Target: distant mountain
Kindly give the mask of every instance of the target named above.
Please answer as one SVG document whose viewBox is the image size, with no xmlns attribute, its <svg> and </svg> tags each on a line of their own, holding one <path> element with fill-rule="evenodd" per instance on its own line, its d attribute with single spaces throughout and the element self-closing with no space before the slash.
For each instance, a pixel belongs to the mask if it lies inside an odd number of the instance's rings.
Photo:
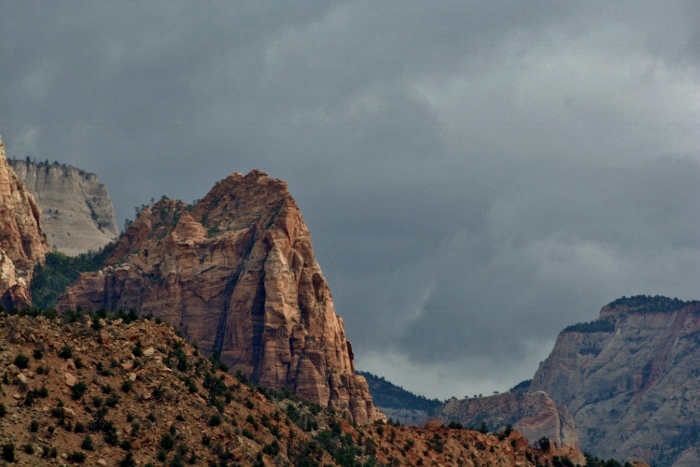
<svg viewBox="0 0 700 467">
<path fill-rule="evenodd" d="M 531 383 L 530 391 L 544 390 L 557 402 L 567 407 L 573 415 L 580 438 L 582 449 L 599 456 L 621 458 L 639 458 L 659 466 L 700 466 L 700 306 L 698 301 L 687 302 L 666 297 L 641 295 L 617 299 L 601 309 L 599 318 L 593 322 L 571 325 L 561 332 L 550 355 L 540 366 Z"/>
<path fill-rule="evenodd" d="M 50 247 L 71 256 L 98 250 L 116 239 L 119 233 L 111 199 L 105 186 L 101 183 L 96 175 L 77 168 L 57 163 L 38 162 L 28 159 L 10 159 L 9 164 L 34 197 L 42 212 L 43 219 L 42 226 Z"/>
<path fill-rule="evenodd" d="M 427 399 L 426 397 L 414 394 L 388 381 L 383 377 L 377 376 L 367 372 L 357 371 L 357 374 L 364 376 L 369 386 L 370 393 L 376 406 L 388 417 L 405 424 L 423 424 L 428 418 L 428 414 L 443 403 L 436 399 Z"/>
</svg>

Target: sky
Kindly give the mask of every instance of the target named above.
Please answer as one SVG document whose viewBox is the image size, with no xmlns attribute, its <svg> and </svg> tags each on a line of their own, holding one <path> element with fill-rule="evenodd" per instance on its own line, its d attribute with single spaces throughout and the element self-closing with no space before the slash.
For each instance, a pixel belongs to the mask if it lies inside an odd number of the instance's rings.
<svg viewBox="0 0 700 467">
<path fill-rule="evenodd" d="M 691 1 L 454 1 L 185 1 L 113 2 L 0 0 L 0 130 L 9 156 L 63 162 L 96 173 L 110 191 L 120 224 L 134 216 L 134 207 L 164 196 L 190 201 L 203 197 L 218 179 L 257 168 L 288 183 L 310 229 L 316 253 L 355 351 L 356 368 L 378 374 L 418 394 L 441 399 L 506 390 L 532 375 L 551 350 L 559 330 L 572 323 L 594 320 L 603 305 L 624 295 L 648 294 L 700 300 L 700 3 Z"/>
</svg>

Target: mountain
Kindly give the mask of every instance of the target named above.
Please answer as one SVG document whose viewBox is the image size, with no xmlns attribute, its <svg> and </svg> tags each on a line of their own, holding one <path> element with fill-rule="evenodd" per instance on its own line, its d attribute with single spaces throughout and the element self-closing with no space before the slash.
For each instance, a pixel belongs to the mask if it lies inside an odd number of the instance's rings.
<svg viewBox="0 0 700 467">
<path fill-rule="evenodd" d="M 532 381 L 530 390 L 544 390 L 557 402 L 567 407 L 574 417 L 583 449 L 602 456 L 644 459 L 658 466 L 700 466 L 700 423 L 697 416 L 700 410 L 700 302 L 688 302 L 664 297 L 636 296 L 629 298 L 624 297 L 603 307 L 596 321 L 569 326 L 560 333 L 552 353 L 540 366 Z"/>
<path fill-rule="evenodd" d="M 31 303 L 29 288 L 35 265 L 43 263 L 45 255 L 49 249 L 42 229 L 40 208 L 21 180 L 15 174 L 8 164 L 2 139 L 0 137 L 0 306 L 9 310 L 14 307 L 21 308 Z"/>
<path fill-rule="evenodd" d="M 32 162 L 27 158 L 26 160 L 10 159 L 9 164 L 36 200 L 43 214 L 42 228 L 51 247 L 68 255 L 73 256 L 93 250 L 98 250 L 118 238 L 119 232 L 110 196 L 106 188 L 94 174 L 69 166 L 46 162 Z"/>
<path fill-rule="evenodd" d="M 428 399 L 423 396 L 419 396 L 408 391 L 386 380 L 385 378 L 374 375 L 368 372 L 357 371 L 358 374 L 364 377 L 367 381 L 374 404 L 389 418 L 398 421 L 403 424 L 420 425 L 424 424 L 429 418 L 429 413 L 438 407 L 443 403 L 436 399 Z"/>
<path fill-rule="evenodd" d="M 531 392 L 509 392 L 491 396 L 449 400 L 443 405 L 433 411 L 432 415 L 446 422 L 458 422 L 466 426 L 479 427 L 483 424 L 484 428 L 493 431 L 502 430 L 509 425 L 518 430 L 533 443 L 540 439 L 544 436 L 557 446 L 568 446 L 579 447 L 579 439 L 573 417 L 565 407 L 558 404 L 544 391 L 535 391 Z"/>
<path fill-rule="evenodd" d="M 354 374 L 352 347 L 346 338 L 343 321 L 335 312 L 330 290 L 315 258 L 308 229 L 285 183 L 257 170 L 245 176 L 235 173 L 220 182 L 201 200 L 192 205 L 164 198 L 151 207 L 146 206 L 120 239 L 103 270 L 83 274 L 66 292 L 57 305 L 58 310 L 92 309 L 129 310 L 160 317 L 177 327 L 207 355 L 215 355 L 231 368 L 268 387 L 276 389 L 288 388 L 295 395 L 318 404 L 331 407 L 350 416 L 358 423 L 367 423 L 382 417 L 374 408 L 365 378 Z"/>
<path fill-rule="evenodd" d="M 435 465 L 551 467 L 587 464 L 582 454 L 571 448 L 559 449 L 547 444 L 533 450 L 519 432 L 492 434 L 446 427 L 438 422 L 430 422 L 423 428 L 386 425 L 382 420 L 359 428 L 334 412 L 293 397 L 288 393 L 250 384 L 247 380 L 224 373 L 221 362 L 208 360 L 160 319 L 138 318 L 132 314 L 86 313 L 40 314 L 33 309 L 32 316 L 11 315 L 0 311 L 0 373 L 3 379 L 0 394 L 0 462 L 19 465 L 151 465 L 350 466 Z M 614 464 L 590 463 L 594 467 Z"/>
</svg>

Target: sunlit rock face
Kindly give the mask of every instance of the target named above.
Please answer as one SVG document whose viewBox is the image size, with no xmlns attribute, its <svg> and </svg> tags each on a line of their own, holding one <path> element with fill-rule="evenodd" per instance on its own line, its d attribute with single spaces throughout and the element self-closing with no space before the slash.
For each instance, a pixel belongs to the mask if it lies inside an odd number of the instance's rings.
<svg viewBox="0 0 700 467">
<path fill-rule="evenodd" d="M 26 160 L 9 160 L 10 165 L 18 177 L 22 179 L 26 187 L 35 199 L 42 212 L 42 227 L 50 247 L 71 256 L 98 249 L 117 239 L 119 232 L 111 199 L 106 188 L 95 175 L 73 167 L 47 162 L 37 163 Z"/>
<path fill-rule="evenodd" d="M 272 388 L 288 388 L 297 396 L 342 412 L 359 423 L 371 422 L 382 415 L 374 409 L 365 379 L 354 374 L 352 349 L 346 338 L 343 321 L 335 312 L 330 290 L 315 258 L 308 229 L 285 183 L 258 170 L 245 175 L 235 173 L 218 183 L 205 198 L 191 205 L 166 198 L 143 210 L 119 241 L 107 267 L 99 272 L 84 274 L 59 301 L 58 309 L 124 309 L 161 317 L 179 328 L 206 353 L 218 355 L 234 372 L 239 371 L 263 385 Z"/>
<path fill-rule="evenodd" d="M 0 137 L 0 303 L 5 309 L 22 308 L 31 303 L 29 287 L 35 265 L 43 262 L 49 248 L 41 228 L 41 212 L 36 202 L 23 183 L 10 168 L 6 157 L 4 145 Z"/>
</svg>

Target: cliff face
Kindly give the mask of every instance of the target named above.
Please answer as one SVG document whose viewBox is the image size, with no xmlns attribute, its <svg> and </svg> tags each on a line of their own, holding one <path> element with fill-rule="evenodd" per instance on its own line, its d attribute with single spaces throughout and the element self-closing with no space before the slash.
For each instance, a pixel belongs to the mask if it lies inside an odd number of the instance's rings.
<svg viewBox="0 0 700 467">
<path fill-rule="evenodd" d="M 573 415 L 580 435 L 582 448 L 600 456 L 622 458 L 640 458 L 659 466 L 683 466 L 700 465 L 700 432 L 697 417 L 700 409 L 700 303 L 644 296 L 617 300 L 601 310 L 599 319 L 591 323 L 571 326 L 561 333 L 551 354 L 541 365 L 532 381 L 531 390 L 546 390 L 554 400 L 566 406 Z"/>
<path fill-rule="evenodd" d="M 522 393 L 506 393 L 485 397 L 459 400 L 453 399 L 447 402 L 434 413 L 442 421 L 457 421 L 466 426 L 478 427 L 484 421 L 491 431 L 502 429 L 508 424 L 522 433 L 533 444 L 542 437 L 547 437 L 557 446 L 570 446 L 578 448 L 579 440 L 573 418 L 566 408 L 557 404 L 543 391 Z"/>
<path fill-rule="evenodd" d="M 97 250 L 118 237 L 119 232 L 111 200 L 106 188 L 95 175 L 73 167 L 56 164 L 36 163 L 23 160 L 9 160 L 11 167 L 34 197 L 43 214 L 43 222 L 42 227 L 47 236 L 49 245 L 66 254 L 71 256 L 92 250 Z"/>
<path fill-rule="evenodd" d="M 14 173 L 8 164 L 2 139 L 0 137 L 0 305 L 7 309 L 15 307 L 22 308 L 31 303 L 29 289 L 34 267 L 37 263 L 43 262 L 48 249 L 46 239 L 41 230 L 41 212 L 33 197 L 26 189 L 23 183 Z"/>
<path fill-rule="evenodd" d="M 336 315 L 330 291 L 314 255 L 309 232 L 285 183 L 254 170 L 246 176 L 235 174 L 218 183 L 206 197 L 193 206 L 165 199 L 144 210 L 120 240 L 105 270 L 83 275 L 59 301 L 58 309 L 121 309 L 159 316 L 183 330 L 187 337 L 208 354 L 217 354 L 234 372 L 239 371 L 270 388 L 288 388 L 297 396 L 351 415 L 359 423 L 368 423 L 380 416 L 374 409 L 365 379 L 354 374 L 352 349 L 346 338 L 342 319 Z"/>
</svg>

